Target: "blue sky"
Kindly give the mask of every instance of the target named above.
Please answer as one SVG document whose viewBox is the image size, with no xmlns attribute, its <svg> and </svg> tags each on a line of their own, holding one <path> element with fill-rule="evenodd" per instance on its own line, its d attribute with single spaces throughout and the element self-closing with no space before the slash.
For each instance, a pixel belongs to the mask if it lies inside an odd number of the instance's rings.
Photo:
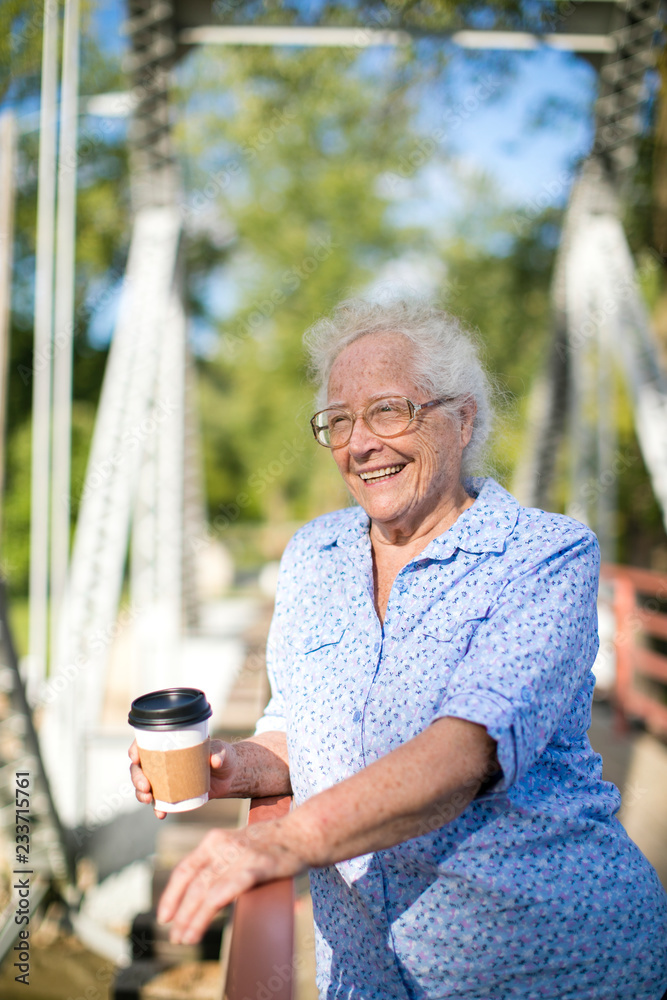
<svg viewBox="0 0 667 1000">
<path fill-rule="evenodd" d="M 458 152 L 492 174 L 504 196 L 513 203 L 522 203 L 539 195 L 543 187 L 567 169 L 589 149 L 592 139 L 591 111 L 596 84 L 593 68 L 579 58 L 545 48 L 533 53 L 515 53 L 512 58 L 516 75 L 510 82 L 500 87 L 495 97 L 483 102 L 465 119 L 459 115 L 460 123 L 452 142 Z M 583 114 L 556 113 L 555 108 L 540 127 L 532 123 L 546 103 L 554 100 L 580 110 Z"/>
<path fill-rule="evenodd" d="M 595 71 L 581 58 L 544 48 L 531 52 L 473 55 L 446 43 L 450 53 L 443 94 L 427 92 L 418 113 L 419 125 L 427 136 L 440 126 L 446 135 L 426 166 L 394 189 L 396 200 L 393 210 L 397 220 L 423 224 L 444 231 L 455 231 L 462 217 L 474 223 L 475 214 L 484 212 L 471 191 L 484 190 L 490 210 L 529 211 L 536 205 L 566 203 L 575 165 L 590 147 L 592 136 L 592 109 L 596 86 Z M 127 43 L 119 30 L 125 15 L 124 0 L 98 0 L 91 24 L 103 48 L 120 56 Z M 238 304 L 234 275 L 216 275 L 207 298 L 211 312 L 221 318 L 232 313 Z M 398 274 L 425 286 L 441 277 L 430 261 L 398 261 Z M 93 322 L 92 335 L 104 340 L 110 325 L 108 316 L 100 316 Z M 387 58 L 387 49 L 366 53 L 369 60 Z M 198 332 L 204 340 L 212 338 L 208 327 Z M 424 55 L 436 43 L 424 41 Z"/>
<path fill-rule="evenodd" d="M 591 142 L 591 110 L 596 86 L 595 74 L 591 66 L 580 58 L 545 48 L 532 52 L 503 53 L 502 59 L 511 63 L 512 79 L 501 84 L 490 99 L 483 101 L 466 118 L 464 104 L 474 90 L 480 72 L 478 62 L 454 46 L 449 46 L 451 56 L 447 75 L 449 92 L 462 111 L 447 150 L 493 178 L 499 197 L 518 207 L 529 203 L 586 152 Z M 109 51 L 122 53 L 126 41 L 119 30 L 125 15 L 124 0 L 98 0 L 94 9 L 92 26 L 101 44 Z M 550 120 L 538 127 L 530 127 L 534 115 L 549 101 L 565 102 L 585 113 L 572 115 L 552 112 Z M 432 102 L 421 109 L 425 121 L 435 117 L 441 108 Z M 482 71 L 482 76 L 494 77 L 493 55 L 484 57 L 489 71 Z"/>
</svg>

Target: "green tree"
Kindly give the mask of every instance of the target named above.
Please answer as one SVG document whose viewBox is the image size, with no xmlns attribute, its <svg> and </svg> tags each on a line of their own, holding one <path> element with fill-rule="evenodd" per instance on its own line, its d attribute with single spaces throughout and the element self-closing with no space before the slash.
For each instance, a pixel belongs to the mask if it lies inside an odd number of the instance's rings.
<svg viewBox="0 0 667 1000">
<path fill-rule="evenodd" d="M 42 29 L 44 4 L 28 0 L 10 0 L 0 6 L 0 100 L 13 109 L 19 122 L 13 289 L 8 396 L 8 434 L 3 561 L 13 593 L 26 593 L 29 540 L 30 419 L 34 371 L 47 360 L 33 356 L 33 320 L 38 146 L 39 138 L 35 110 L 39 100 Z M 114 123 L 82 114 L 79 121 L 79 141 L 75 155 L 78 173 L 75 324 L 74 345 L 73 482 L 82 482 L 107 350 L 93 348 L 88 337 L 91 316 L 106 305 L 123 273 L 129 235 L 129 207 L 125 134 Z M 122 74 L 116 60 L 103 55 L 89 34 L 90 3 L 82 4 L 81 91 L 84 95 L 123 88 Z M 62 6 L 54 1 L 52 16 L 62 18 Z M 79 498 L 75 493 L 72 512 L 74 522 Z"/>
<path fill-rule="evenodd" d="M 308 426 L 313 393 L 306 380 L 301 340 L 304 328 L 348 291 L 362 289 L 383 262 L 402 253 L 406 234 L 392 224 L 387 214 L 388 201 L 378 190 L 379 179 L 414 149 L 419 137 L 412 124 L 411 89 L 415 70 L 408 58 L 396 53 L 392 65 L 359 60 L 357 51 L 226 50 L 224 55 L 197 53 L 184 72 L 181 113 L 177 130 L 187 185 L 184 212 L 190 232 L 207 231 L 229 240 L 225 266 L 218 278 L 234 301 L 220 327 L 220 357 L 201 366 L 201 402 L 209 499 L 212 512 L 238 509 L 238 517 L 270 518 L 301 517 L 344 500 L 325 455 L 319 455 Z"/>
</svg>

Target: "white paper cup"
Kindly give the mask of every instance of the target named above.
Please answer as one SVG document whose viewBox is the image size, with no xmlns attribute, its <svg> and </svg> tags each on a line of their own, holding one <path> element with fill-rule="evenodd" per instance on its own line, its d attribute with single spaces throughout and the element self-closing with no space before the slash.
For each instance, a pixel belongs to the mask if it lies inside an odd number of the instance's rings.
<svg viewBox="0 0 667 1000">
<path fill-rule="evenodd" d="M 134 700 L 128 720 L 134 731 L 137 744 L 140 749 L 153 752 L 164 752 L 187 749 L 201 745 L 208 739 L 210 708 L 202 692 L 196 689 L 174 688 L 150 693 Z M 198 795 L 173 802 L 155 798 L 154 803 L 156 809 L 166 812 L 182 812 L 197 808 L 208 801 L 208 791 Z M 190 721 L 198 716 L 198 721 Z"/>
<path fill-rule="evenodd" d="M 157 751 L 166 751 L 189 748 L 202 743 L 208 738 L 208 719 L 190 728 L 173 730 L 146 730 L 133 727 L 137 744 L 142 749 Z M 156 809 L 166 812 L 179 812 L 191 810 L 205 804 L 210 795 L 206 792 L 201 795 L 173 803 L 158 799 L 154 800 Z"/>
</svg>

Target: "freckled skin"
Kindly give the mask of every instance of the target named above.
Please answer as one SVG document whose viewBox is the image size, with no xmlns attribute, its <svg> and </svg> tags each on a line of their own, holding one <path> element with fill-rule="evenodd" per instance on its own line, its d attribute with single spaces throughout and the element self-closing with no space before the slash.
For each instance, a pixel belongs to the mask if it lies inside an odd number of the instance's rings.
<svg viewBox="0 0 667 1000">
<path fill-rule="evenodd" d="M 357 418 L 349 445 L 331 451 L 339 470 L 351 493 L 371 518 L 371 536 L 375 550 L 384 545 L 405 547 L 399 562 L 406 563 L 433 538 L 446 531 L 472 502 L 460 482 L 462 450 L 471 438 L 474 415 L 474 402 L 462 407 L 460 422 L 438 407 L 419 412 L 405 434 L 385 440 L 372 433 L 363 420 Z M 419 404 L 429 401 L 416 386 L 410 371 L 411 343 L 401 333 L 368 334 L 354 342 L 341 353 L 333 365 L 328 385 L 328 405 L 342 405 L 351 412 L 360 413 L 371 399 L 380 395 L 401 395 Z M 378 482 L 364 483 L 358 473 L 400 464 L 405 466 L 399 474 Z"/>
</svg>

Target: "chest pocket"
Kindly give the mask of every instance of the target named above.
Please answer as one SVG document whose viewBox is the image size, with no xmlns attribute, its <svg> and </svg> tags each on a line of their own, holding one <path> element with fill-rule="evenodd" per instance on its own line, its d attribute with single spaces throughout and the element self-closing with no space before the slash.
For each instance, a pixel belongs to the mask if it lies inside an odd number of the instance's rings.
<svg viewBox="0 0 667 1000">
<path fill-rule="evenodd" d="M 326 704 L 334 692 L 344 684 L 348 658 L 345 654 L 342 641 L 346 630 L 344 626 L 326 622 L 315 625 L 306 626 L 301 630 L 294 630 L 289 639 L 291 655 L 290 684 L 290 698 L 292 712 L 302 716 L 308 714 L 314 706 Z"/>
<path fill-rule="evenodd" d="M 430 609 L 418 628 L 419 636 L 417 640 L 418 657 L 417 662 L 418 669 L 411 674 L 410 682 L 416 693 L 417 702 L 421 707 L 421 719 L 430 719 L 441 703 L 453 675 L 467 652 L 475 631 L 488 615 L 490 604 L 488 594 L 484 600 L 476 603 L 467 600 L 458 612 L 452 603 L 441 602 Z"/>
<path fill-rule="evenodd" d="M 465 646 L 469 641 L 476 628 L 489 614 L 491 604 L 488 595 L 476 601 L 466 601 L 464 606 L 457 609 L 455 602 L 442 602 L 431 609 L 423 621 L 422 628 L 423 634 L 443 642 L 451 642 L 465 639 Z"/>
<path fill-rule="evenodd" d="M 346 630 L 346 626 L 323 623 L 320 627 L 306 627 L 302 630 L 296 631 L 290 635 L 287 641 L 289 646 L 298 654 L 304 655 L 322 650 L 326 647 L 335 646 L 340 642 Z"/>
</svg>

